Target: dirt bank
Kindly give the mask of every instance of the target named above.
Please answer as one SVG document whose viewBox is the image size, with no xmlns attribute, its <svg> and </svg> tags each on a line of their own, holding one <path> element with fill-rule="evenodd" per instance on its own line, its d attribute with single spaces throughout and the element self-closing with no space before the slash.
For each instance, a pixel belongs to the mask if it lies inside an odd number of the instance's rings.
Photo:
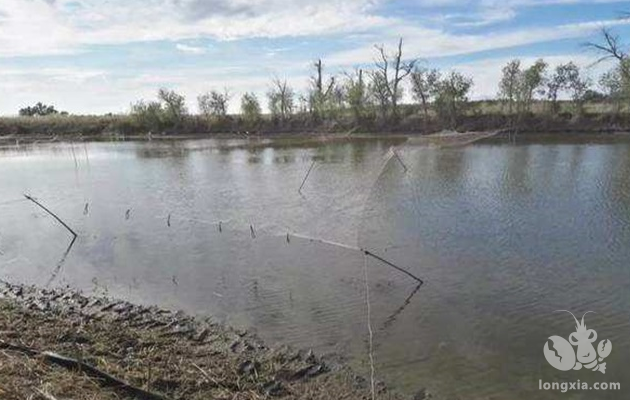
<svg viewBox="0 0 630 400">
<path fill-rule="evenodd" d="M 0 398 L 5 400 L 32 399 L 52 400 L 71 399 L 253 399 L 276 398 L 307 399 L 367 399 L 371 398 L 369 382 L 332 360 L 320 358 L 308 351 L 295 351 L 288 348 L 270 349 L 254 336 L 216 324 L 209 320 L 196 319 L 183 314 L 104 298 L 90 298 L 69 290 L 45 290 L 0 282 Z M 378 383 L 377 399 L 401 399 Z"/>
</svg>

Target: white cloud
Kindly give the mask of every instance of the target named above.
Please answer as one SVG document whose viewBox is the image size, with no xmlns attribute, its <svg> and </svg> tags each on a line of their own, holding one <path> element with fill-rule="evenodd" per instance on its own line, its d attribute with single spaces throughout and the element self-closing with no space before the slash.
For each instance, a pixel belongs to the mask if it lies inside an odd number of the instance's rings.
<svg viewBox="0 0 630 400">
<path fill-rule="evenodd" d="M 255 37 L 276 37 L 327 34 L 368 29 L 386 24 L 388 20 L 371 13 L 378 0 L 322 0 L 315 2 L 308 0 L 142 0 L 57 0 L 52 2 L 44 0 L 3 0 L 0 9 L 3 18 L 0 22 L 0 56 L 65 53 L 90 44 L 117 44 L 137 41 L 176 40 L 210 37 L 225 40 Z"/>
<path fill-rule="evenodd" d="M 289 69 L 293 74 L 285 76 L 277 71 L 266 71 L 262 74 L 256 74 L 236 68 L 200 68 L 184 71 L 158 69 L 128 76 L 112 74 L 96 69 L 67 68 L 49 69 L 42 69 L 35 67 L 16 69 L 0 69 L 0 93 L 11 93 L 11 96 L 0 96 L 0 112 L 14 116 L 20 108 L 40 101 L 53 104 L 59 109 L 75 113 L 97 114 L 114 113 L 125 113 L 129 111 L 130 104 L 142 99 L 155 99 L 158 88 L 165 87 L 172 89 L 186 96 L 188 108 L 192 111 L 197 111 L 196 97 L 206 91 L 228 88 L 232 96 L 229 110 L 236 113 L 239 109 L 241 95 L 247 91 L 257 94 L 262 105 L 266 106 L 266 94 L 270 88 L 274 76 L 284 79 L 295 89 L 300 91 L 305 89 L 307 82 L 305 66 L 295 65 Z"/>
<path fill-rule="evenodd" d="M 408 56 L 425 58 L 469 54 L 483 51 L 514 47 L 563 39 L 583 37 L 599 30 L 605 26 L 630 25 L 630 20 L 620 20 L 595 21 L 544 28 L 521 29 L 508 32 L 476 34 L 465 34 L 457 35 L 442 30 L 406 25 L 388 33 L 384 42 L 393 46 L 398 37 L 403 37 L 405 41 L 405 51 Z M 338 52 L 327 57 L 328 63 L 332 65 L 352 65 L 372 62 L 374 55 L 373 43 L 367 43 L 353 50 Z"/>
<path fill-rule="evenodd" d="M 54 103 L 58 108 L 78 113 L 125 112 L 133 100 L 154 98 L 157 88 L 166 86 L 186 94 L 191 109 L 195 109 L 195 100 L 201 91 L 229 87 L 234 95 L 231 110 L 236 112 L 241 93 L 252 91 L 258 94 L 263 104 L 272 76 L 289 73 L 288 80 L 297 90 L 305 88 L 311 58 L 321 55 L 330 70 L 373 61 L 373 43 L 393 44 L 402 35 L 405 39 L 405 54 L 416 57 L 437 57 L 465 54 L 585 36 L 605 25 L 630 24 L 621 20 L 598 21 L 536 28 L 518 27 L 500 32 L 491 30 L 493 24 L 513 18 L 518 7 L 555 3 L 575 3 L 579 0 L 480 0 L 421 0 L 424 6 L 455 5 L 475 5 L 470 14 L 456 13 L 444 16 L 445 29 L 431 28 L 404 18 L 383 16 L 380 6 L 389 0 L 202 0 L 0 0 L 0 61 L 7 57 L 74 53 L 91 44 L 120 44 L 142 41 L 167 40 L 173 42 L 172 48 L 186 55 L 186 70 L 171 69 L 167 64 L 159 67 L 138 67 L 121 72 L 106 68 L 75 68 L 72 56 L 63 59 L 67 68 L 47 68 L 46 59 L 41 58 L 27 67 L 6 69 L 0 63 L 0 93 L 11 93 L 11 96 L 0 96 L 0 112 L 15 114 L 20 107 L 39 101 Z M 501 67 L 507 59 L 489 59 L 455 66 L 475 78 L 474 98 L 490 97 L 495 94 Z M 256 56 L 239 51 L 239 44 L 225 43 L 210 47 L 198 38 L 233 40 L 253 37 L 285 38 L 258 50 Z M 285 37 L 330 35 L 344 33 L 329 47 L 335 49 L 341 44 L 355 49 L 348 51 L 333 51 L 316 44 L 295 44 L 303 39 L 287 42 Z M 207 56 L 211 51 L 218 59 L 228 53 L 239 53 L 238 67 L 216 68 L 216 58 Z M 458 34 L 448 30 L 453 24 L 485 28 L 478 34 Z M 591 57 L 570 54 L 547 58 L 552 63 L 572 58 L 584 65 Z M 99 65 L 98 60 L 91 59 L 90 65 Z M 203 66 L 195 63 L 203 60 Z"/>
<path fill-rule="evenodd" d="M 202 47 L 186 45 L 187 44 L 177 44 L 175 48 L 181 52 L 194 55 L 201 55 L 206 53 L 207 49 Z"/>
</svg>

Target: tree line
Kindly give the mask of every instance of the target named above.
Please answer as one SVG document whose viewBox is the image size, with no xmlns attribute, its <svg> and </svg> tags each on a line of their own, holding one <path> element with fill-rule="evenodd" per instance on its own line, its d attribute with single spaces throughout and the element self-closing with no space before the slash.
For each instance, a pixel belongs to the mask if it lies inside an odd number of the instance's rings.
<svg viewBox="0 0 630 400">
<path fill-rule="evenodd" d="M 541 58 L 529 66 L 516 59 L 509 62 L 503 67 L 496 98 L 486 102 L 495 108 L 482 110 L 477 101 L 474 108 L 470 98 L 474 82 L 471 77 L 457 71 L 444 71 L 428 67 L 418 59 L 405 57 L 403 39 L 391 50 L 381 45 L 374 46 L 375 60 L 372 68 L 360 68 L 334 75 L 326 73 L 325 65 L 321 59 L 313 63 L 307 89 L 299 93 L 284 79 L 274 78 L 266 95 L 266 104 L 270 116 L 263 115 L 261 99 L 254 93 L 249 92 L 240 96 L 240 114 L 235 117 L 228 112 L 233 96 L 228 89 L 211 91 L 197 96 L 198 115 L 193 116 L 207 124 L 228 125 L 237 117 L 240 129 L 255 130 L 265 121 L 281 126 L 299 121 L 305 126 L 333 125 L 340 122 L 357 127 L 394 126 L 409 118 L 414 118 L 427 129 L 427 124 L 436 123 L 441 127 L 455 129 L 466 116 L 496 113 L 504 116 L 510 125 L 519 125 L 534 113 L 553 117 L 568 113 L 572 118 L 584 116 L 586 103 L 606 103 L 614 116 L 624 112 L 630 107 L 630 59 L 619 38 L 609 31 L 603 30 L 600 41 L 586 45 L 602 55 L 598 62 L 610 59 L 615 61 L 613 68 L 594 81 L 575 63 L 569 62 L 552 68 Z M 130 115 L 138 126 L 151 131 L 181 130 L 192 116 L 188 110 L 184 96 L 172 90 L 159 89 L 156 100 L 135 102 L 131 107 Z M 30 116 L 56 114 L 54 107 L 39 104 L 20 110 L 21 115 Z M 404 103 L 402 98 L 413 99 L 413 104 Z"/>
</svg>

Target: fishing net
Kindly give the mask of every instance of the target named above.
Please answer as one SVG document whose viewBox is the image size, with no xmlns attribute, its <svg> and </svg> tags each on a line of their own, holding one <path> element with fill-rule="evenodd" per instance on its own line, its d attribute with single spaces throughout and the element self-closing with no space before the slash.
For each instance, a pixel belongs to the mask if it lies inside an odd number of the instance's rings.
<svg viewBox="0 0 630 400">
<path fill-rule="evenodd" d="M 400 349 L 389 348 L 392 335 L 415 343 L 414 332 L 402 332 L 398 321 L 410 314 L 422 316 L 423 292 L 431 282 L 431 266 L 423 252 L 425 224 L 423 188 L 417 184 L 427 168 L 435 168 L 428 147 L 459 147 L 494 135 L 490 133 L 445 133 L 418 138 L 374 142 L 358 139 L 344 143 L 290 144 L 285 148 L 266 141 L 255 145 L 236 141 L 215 143 L 191 142 L 103 145 L 116 147 L 115 169 L 105 147 L 53 145 L 51 167 L 74 169 L 72 176 L 50 174 L 50 181 L 37 187 L 43 176 L 28 176 L 28 186 L 11 177 L 20 167 L 19 163 L 3 164 L 0 186 L 8 189 L 0 193 L 0 209 L 4 229 L 0 229 L 0 268 L 5 279 L 51 287 L 71 286 L 90 292 L 126 298 L 135 302 L 159 305 L 214 317 L 234 325 L 257 328 L 265 339 L 354 356 L 366 370 L 392 369 Z M 72 236 L 45 211 L 20 196 L 25 192 L 32 194 L 78 233 L 78 239 L 69 252 Z"/>
</svg>

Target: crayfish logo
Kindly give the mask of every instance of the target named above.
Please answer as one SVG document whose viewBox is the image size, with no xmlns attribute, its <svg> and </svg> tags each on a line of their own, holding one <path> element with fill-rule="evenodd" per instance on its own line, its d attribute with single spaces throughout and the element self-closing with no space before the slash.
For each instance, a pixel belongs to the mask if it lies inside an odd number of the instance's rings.
<svg viewBox="0 0 630 400">
<path fill-rule="evenodd" d="M 569 312 L 574 318 L 576 325 L 576 331 L 570 334 L 569 340 L 559 336 L 552 336 L 548 338 L 543 350 L 546 359 L 550 365 L 557 369 L 562 371 L 577 370 L 584 368 L 594 371 L 598 371 L 605 375 L 606 367 L 606 363 L 602 361 L 609 356 L 612 350 L 612 344 L 610 340 L 606 339 L 600 341 L 597 346 L 597 351 L 593 345 L 597 338 L 597 331 L 587 328 L 584 321 L 584 317 L 588 312 L 583 315 L 580 323 L 570 311 L 564 310 L 557 310 L 564 312 Z"/>
</svg>

